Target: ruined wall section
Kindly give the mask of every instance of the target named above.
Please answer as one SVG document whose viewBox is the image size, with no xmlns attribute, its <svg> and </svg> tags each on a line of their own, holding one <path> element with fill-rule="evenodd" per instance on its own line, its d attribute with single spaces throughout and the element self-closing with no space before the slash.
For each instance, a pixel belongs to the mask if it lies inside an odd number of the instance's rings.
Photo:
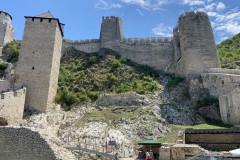
<svg viewBox="0 0 240 160">
<path fill-rule="evenodd" d="M 25 100 L 26 90 L 26 88 L 23 88 L 16 91 L 12 91 L 6 92 L 1 93 L 0 106 L 0 117 L 7 120 L 8 125 L 15 125 L 21 121 L 23 116 Z"/>
<path fill-rule="evenodd" d="M 240 93 L 240 88 L 236 88 L 236 89 L 229 93 L 230 94 L 220 96 L 219 99 L 220 106 L 220 110 L 221 116 L 223 123 L 227 124 L 238 125 L 240 124 L 240 97 L 239 99 Z"/>
<path fill-rule="evenodd" d="M 94 53 L 99 51 L 100 49 L 100 40 L 98 39 L 93 39 L 79 40 L 81 41 L 77 40 L 75 41 L 67 39 L 63 39 L 62 50 L 62 55 L 68 50 L 72 48 L 73 48 L 79 51 L 87 53 Z"/>
<path fill-rule="evenodd" d="M 181 15 L 179 19 L 178 27 L 180 42 L 181 53 L 181 57 L 177 63 L 176 72 L 178 74 L 186 77 L 190 74 L 198 74 L 202 73 L 205 69 L 214 68 L 220 68 L 220 63 L 218 55 L 214 37 L 210 21 L 207 14 L 202 12 L 196 12 L 198 13 L 190 12 L 186 12 L 186 15 Z"/>
<path fill-rule="evenodd" d="M 41 112 L 46 112 L 47 108 L 52 100 L 52 98 L 56 92 L 51 90 L 56 87 L 53 87 L 52 82 L 57 84 L 58 72 L 60 61 L 61 49 L 62 38 L 59 37 L 59 25 L 57 19 L 48 19 L 32 17 L 26 17 L 26 21 L 25 26 L 23 38 L 21 44 L 21 46 L 18 63 L 16 69 L 16 86 L 23 84 L 25 84 L 27 88 L 26 103 L 27 106 L 30 106 Z M 59 56 L 55 55 L 59 53 Z"/>
</svg>

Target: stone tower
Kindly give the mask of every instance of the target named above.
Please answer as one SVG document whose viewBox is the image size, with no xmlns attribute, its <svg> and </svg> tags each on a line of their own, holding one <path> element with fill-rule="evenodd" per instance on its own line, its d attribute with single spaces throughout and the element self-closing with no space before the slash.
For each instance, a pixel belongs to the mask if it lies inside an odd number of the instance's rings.
<svg viewBox="0 0 240 160">
<path fill-rule="evenodd" d="M 201 73 L 205 70 L 211 68 L 220 68 L 220 63 L 218 55 L 214 37 L 210 21 L 207 14 L 202 12 L 198 12 L 196 13 L 187 11 L 185 15 L 181 15 L 179 19 L 178 26 L 174 31 L 174 36 L 175 42 L 178 42 L 179 46 L 174 49 L 180 48 L 180 53 L 177 53 L 177 64 L 176 73 L 183 76 L 187 76 L 193 74 L 197 74 Z"/>
<path fill-rule="evenodd" d="M 26 97 L 26 101 L 25 105 L 32 107 L 41 112 L 45 112 L 49 106 L 53 101 L 56 94 L 58 82 L 58 78 L 60 63 L 61 52 L 63 36 L 63 28 L 64 24 L 60 24 L 59 19 L 53 17 L 49 12 L 33 17 L 25 16 L 26 20 L 23 38 L 21 43 L 21 47 L 20 51 L 19 58 L 16 70 L 16 83 L 15 87 L 19 87 L 22 85 L 27 87 Z"/>
<path fill-rule="evenodd" d="M 14 30 L 15 30 L 13 26 L 10 24 L 12 19 L 11 15 L 6 12 L 6 10 L 2 10 L 4 11 L 0 11 L 0 56 L 2 52 L 1 51 L 2 47 L 7 43 L 13 40 L 14 38 Z"/>
<path fill-rule="evenodd" d="M 100 36 L 101 46 L 104 47 L 104 44 L 108 42 L 110 42 L 116 40 L 122 40 L 124 37 L 123 26 L 123 22 L 121 18 L 119 17 L 112 16 L 110 17 L 104 17 L 102 18 L 101 29 Z"/>
</svg>

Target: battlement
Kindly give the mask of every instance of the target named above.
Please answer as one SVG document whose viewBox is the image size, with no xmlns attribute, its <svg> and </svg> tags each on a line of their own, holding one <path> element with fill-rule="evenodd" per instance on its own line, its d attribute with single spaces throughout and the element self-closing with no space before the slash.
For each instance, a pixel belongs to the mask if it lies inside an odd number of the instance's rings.
<svg viewBox="0 0 240 160">
<path fill-rule="evenodd" d="M 23 88 L 16 91 L 8 91 L 1 93 L 1 99 L 9 98 L 14 97 L 19 97 L 23 95 L 25 95 L 26 91 L 26 87 L 23 87 Z"/>
<path fill-rule="evenodd" d="M 185 19 L 193 19 L 197 18 L 204 19 L 209 19 L 208 16 L 208 14 L 203 12 L 198 12 L 200 11 L 196 12 L 186 12 L 185 15 L 183 13 L 179 18 L 179 22 Z"/>
<path fill-rule="evenodd" d="M 64 32 L 63 34 L 64 25 L 66 24 L 60 23 L 60 22 L 58 18 L 52 18 L 38 17 L 25 16 L 25 17 L 28 22 L 32 21 L 30 22 L 37 22 L 46 23 L 44 24 L 48 23 L 52 23 L 53 20 L 55 23 L 55 20 L 58 24 L 63 37 L 64 37 Z"/>
<path fill-rule="evenodd" d="M 109 21 L 116 22 L 118 20 L 122 22 L 122 19 L 120 17 L 112 16 L 103 16 L 102 19 L 102 23 L 107 22 L 111 22 Z"/>
<path fill-rule="evenodd" d="M 1 11 L 0 12 L 0 21 L 2 17 L 8 17 L 6 18 L 10 19 L 10 22 L 12 20 L 12 16 L 5 11 L 5 10 Z"/>
<path fill-rule="evenodd" d="M 121 41 L 121 42 L 126 43 L 137 43 L 141 44 L 146 43 L 171 43 L 173 39 L 173 37 L 146 37 L 142 38 L 125 38 L 122 40 Z"/>
<path fill-rule="evenodd" d="M 98 39 L 91 39 L 79 40 L 75 40 L 63 39 L 64 44 L 65 43 L 76 44 L 81 44 L 96 43 L 100 43 L 100 40 Z"/>
</svg>

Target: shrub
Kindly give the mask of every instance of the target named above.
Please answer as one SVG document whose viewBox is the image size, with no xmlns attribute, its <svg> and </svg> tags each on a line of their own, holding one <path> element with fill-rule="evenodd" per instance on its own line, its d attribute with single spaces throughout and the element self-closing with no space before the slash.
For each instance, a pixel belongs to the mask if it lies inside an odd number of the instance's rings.
<svg viewBox="0 0 240 160">
<path fill-rule="evenodd" d="M 76 95 L 70 93 L 70 95 L 69 93 L 66 97 L 65 102 L 68 106 L 70 106 L 76 102 L 77 102 L 77 98 Z"/>
<path fill-rule="evenodd" d="M 87 95 L 85 94 L 83 94 L 79 96 L 79 100 L 84 103 L 86 103 L 87 99 Z"/>
<path fill-rule="evenodd" d="M 9 61 L 13 61 L 11 60 L 17 61 L 17 58 L 19 54 L 20 50 L 20 43 L 19 43 L 15 40 L 12 41 L 8 43 L 7 44 L 4 48 L 3 51 L 4 55 L 5 55 L 7 56 Z"/>
<path fill-rule="evenodd" d="M 116 59 L 114 59 L 111 64 L 111 69 L 113 69 L 113 70 L 121 67 L 122 65 L 120 61 Z"/>
<path fill-rule="evenodd" d="M 95 64 L 98 60 L 97 56 L 91 56 L 89 59 L 88 63 L 91 64 Z"/>
<path fill-rule="evenodd" d="M 9 64 L 5 62 L 1 62 L 0 65 L 0 70 L 5 70 L 7 67 L 8 65 Z"/>
<path fill-rule="evenodd" d="M 126 56 L 122 56 L 119 60 L 122 64 L 126 64 L 127 62 Z"/>
<path fill-rule="evenodd" d="M 176 87 L 180 82 L 184 81 L 184 78 L 180 77 L 176 76 L 178 77 L 174 77 L 172 80 L 167 83 L 166 87 L 168 88 L 172 87 Z"/>
<path fill-rule="evenodd" d="M 108 73 L 108 80 L 112 82 L 114 82 L 118 79 L 114 76 L 116 75 L 113 75 L 111 72 L 109 75 Z"/>
<path fill-rule="evenodd" d="M 60 95 L 56 95 L 55 98 L 55 102 L 59 104 L 60 102 L 61 104 L 62 98 Z"/>
<path fill-rule="evenodd" d="M 89 92 L 88 91 L 88 96 L 91 100 L 95 101 L 99 98 L 100 94 L 99 93 Z"/>
</svg>

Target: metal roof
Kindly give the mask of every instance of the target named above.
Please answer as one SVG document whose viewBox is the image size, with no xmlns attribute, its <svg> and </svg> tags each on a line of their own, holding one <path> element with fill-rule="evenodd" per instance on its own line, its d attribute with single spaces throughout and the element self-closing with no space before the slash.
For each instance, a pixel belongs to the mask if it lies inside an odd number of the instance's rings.
<svg viewBox="0 0 240 160">
<path fill-rule="evenodd" d="M 138 145 L 161 145 L 161 143 L 155 140 L 151 139 L 146 139 L 148 140 L 144 140 L 138 143 Z"/>
</svg>

